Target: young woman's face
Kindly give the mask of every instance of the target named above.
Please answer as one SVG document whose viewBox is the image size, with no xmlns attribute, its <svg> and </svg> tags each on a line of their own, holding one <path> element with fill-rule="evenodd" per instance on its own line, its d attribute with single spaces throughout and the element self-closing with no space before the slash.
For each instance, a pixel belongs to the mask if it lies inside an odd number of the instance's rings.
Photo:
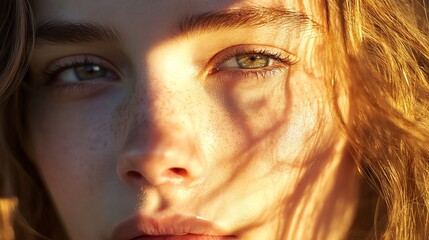
<svg viewBox="0 0 429 240">
<path fill-rule="evenodd" d="M 234 0 L 187 0 L 179 1 L 103 0 L 38 0 L 34 6 L 38 27 L 38 37 L 32 67 L 36 91 L 28 100 L 27 122 L 29 131 L 28 153 L 39 170 L 71 239 L 163 239 L 160 235 L 176 239 L 278 239 L 279 234 L 292 239 L 344 237 L 353 215 L 356 181 L 354 166 L 349 159 L 343 157 L 343 140 L 333 119 L 322 71 L 323 30 L 320 7 L 312 1 Z"/>
</svg>

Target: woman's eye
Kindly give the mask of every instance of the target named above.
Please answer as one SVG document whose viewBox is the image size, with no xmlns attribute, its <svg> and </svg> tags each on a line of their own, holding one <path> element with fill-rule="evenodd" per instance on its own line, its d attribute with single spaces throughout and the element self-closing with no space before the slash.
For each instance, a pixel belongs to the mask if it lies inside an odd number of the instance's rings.
<svg viewBox="0 0 429 240">
<path fill-rule="evenodd" d="M 112 79 L 112 78 L 116 79 L 116 75 L 112 73 L 112 72 L 101 66 L 96 64 L 86 64 L 84 65 L 83 65 L 71 67 L 60 72 L 59 73 L 56 77 L 57 79 L 62 81 L 65 82 L 74 82 L 104 78 Z"/>
<path fill-rule="evenodd" d="M 241 54 L 234 57 L 226 61 L 218 66 L 218 69 L 234 68 L 247 69 L 253 69 L 264 68 L 270 66 L 274 63 L 274 59 L 271 57 L 265 54 L 257 53 L 249 53 L 245 54 Z"/>
</svg>

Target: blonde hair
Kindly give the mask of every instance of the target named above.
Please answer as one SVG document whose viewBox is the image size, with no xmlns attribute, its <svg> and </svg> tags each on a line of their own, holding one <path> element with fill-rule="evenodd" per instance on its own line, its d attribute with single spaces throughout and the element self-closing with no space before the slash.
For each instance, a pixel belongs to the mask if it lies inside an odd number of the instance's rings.
<svg viewBox="0 0 429 240">
<path fill-rule="evenodd" d="M 429 15 L 425 0 L 323 0 L 327 42 L 324 54 L 327 72 L 327 84 L 331 86 L 332 106 L 349 139 L 348 149 L 353 157 L 362 175 L 362 192 L 355 224 L 350 232 L 350 238 L 414 239 L 428 239 L 429 173 Z M 6 67 L 0 69 L 0 110 L 3 116 L 0 120 L 0 239 L 15 239 L 11 230 L 12 223 L 16 238 L 43 237 L 57 239 L 66 239 L 55 212 L 35 170 L 25 156 L 19 145 L 19 136 L 25 136 L 20 120 L 22 92 L 15 90 L 20 86 L 26 72 L 31 46 L 33 42 L 31 15 L 27 1 L 3 1 L 0 10 L 0 17 L 2 24 L 0 29 L 1 65 Z M 338 105 L 338 89 L 345 89 L 349 97 L 350 111 L 348 116 L 343 116 Z M 366 218 L 374 219 L 374 224 L 365 225 Z M 58 228 L 58 232 L 50 231 Z"/>
<path fill-rule="evenodd" d="M 332 73 L 330 84 L 335 87 L 344 83 L 347 90 L 350 103 L 350 112 L 348 117 L 341 116 L 338 106 L 334 105 L 348 135 L 350 148 L 364 180 L 364 184 L 369 184 L 375 191 L 376 202 L 368 205 L 375 204 L 373 229 L 371 237 L 379 239 L 428 239 L 429 173 L 429 29 L 428 8 L 424 0 L 350 0 L 346 1 L 336 0 L 326 0 L 326 17 L 329 28 L 329 42 L 333 42 L 327 58 L 328 67 L 339 66 Z M 361 203 L 365 205 L 366 199 L 361 197 Z M 334 97 L 337 90 L 333 89 L 332 93 Z"/>
</svg>

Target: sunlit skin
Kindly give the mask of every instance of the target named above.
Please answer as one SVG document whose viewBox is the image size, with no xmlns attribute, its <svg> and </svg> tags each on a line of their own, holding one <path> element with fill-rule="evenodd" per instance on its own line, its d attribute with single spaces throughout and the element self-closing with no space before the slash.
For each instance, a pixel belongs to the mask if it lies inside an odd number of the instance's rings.
<svg viewBox="0 0 429 240">
<path fill-rule="evenodd" d="M 178 1 L 105 0 L 101 1 L 71 0 L 39 0 L 33 5 L 38 26 L 54 20 L 58 23 L 88 23 L 110 29 L 113 35 L 110 39 L 82 39 L 71 42 L 39 35 L 31 67 L 37 89 L 28 101 L 27 121 L 29 136 L 26 146 L 28 154 L 39 170 L 71 239 L 111 239 L 113 231 L 121 222 L 137 212 L 156 217 L 178 214 L 201 217 L 222 227 L 222 235 L 245 239 L 292 239 L 340 239 L 344 237 L 353 220 L 357 186 L 355 165 L 344 153 L 345 140 L 332 116 L 319 56 L 323 47 L 323 27 L 314 1 L 216 1 L 200 0 Z M 305 22 L 284 22 L 284 29 L 274 24 L 240 25 L 225 28 L 211 27 L 200 29 L 178 28 L 185 19 L 204 13 L 248 8 L 251 6 L 276 7 L 308 15 L 318 26 Z M 347 112 L 346 102 L 341 110 Z"/>
</svg>

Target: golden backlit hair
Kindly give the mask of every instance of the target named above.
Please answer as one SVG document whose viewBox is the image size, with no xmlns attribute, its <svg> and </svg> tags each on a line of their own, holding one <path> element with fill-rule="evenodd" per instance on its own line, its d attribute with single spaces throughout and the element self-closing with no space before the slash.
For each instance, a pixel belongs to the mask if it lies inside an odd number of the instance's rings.
<svg viewBox="0 0 429 240">
<path fill-rule="evenodd" d="M 323 15 L 326 21 L 326 47 L 323 52 L 326 72 L 326 83 L 330 88 L 332 103 L 338 119 L 348 137 L 348 151 L 355 161 L 362 176 L 362 188 L 356 219 L 348 238 L 403 239 L 429 239 L 428 215 L 429 197 L 429 10 L 428 0 L 321 0 L 324 7 Z M 21 91 L 16 91 L 24 79 L 33 42 L 33 23 L 27 0 L 1 0 L 0 5 L 0 101 L 0 195 L 0 239 L 15 239 L 25 239 L 30 238 L 65 239 L 55 212 L 34 168 L 24 155 L 19 145 L 19 137 L 25 136 L 22 126 Z M 350 110 L 347 116 L 342 116 L 337 97 L 342 88 L 349 96 Z"/>
<path fill-rule="evenodd" d="M 428 224 L 429 188 L 429 16 L 429 6 L 426 0 L 326 0 L 326 18 L 329 26 L 328 43 L 332 43 L 326 55 L 327 68 L 333 73 L 328 83 L 336 88 L 344 83 L 348 93 L 350 104 L 350 110 L 345 129 L 347 133 L 351 150 L 364 181 L 374 189 L 376 194 L 376 203 L 367 202 L 368 195 L 362 195 L 360 202 L 362 207 L 358 210 L 358 218 L 356 223 L 368 221 L 370 216 L 367 208 L 375 203 L 371 237 L 378 239 L 429 239 Z M 345 119 L 338 110 L 339 119 Z M 355 230 L 363 227 L 355 224 Z M 336 89 L 330 93 L 335 97 Z"/>
</svg>

